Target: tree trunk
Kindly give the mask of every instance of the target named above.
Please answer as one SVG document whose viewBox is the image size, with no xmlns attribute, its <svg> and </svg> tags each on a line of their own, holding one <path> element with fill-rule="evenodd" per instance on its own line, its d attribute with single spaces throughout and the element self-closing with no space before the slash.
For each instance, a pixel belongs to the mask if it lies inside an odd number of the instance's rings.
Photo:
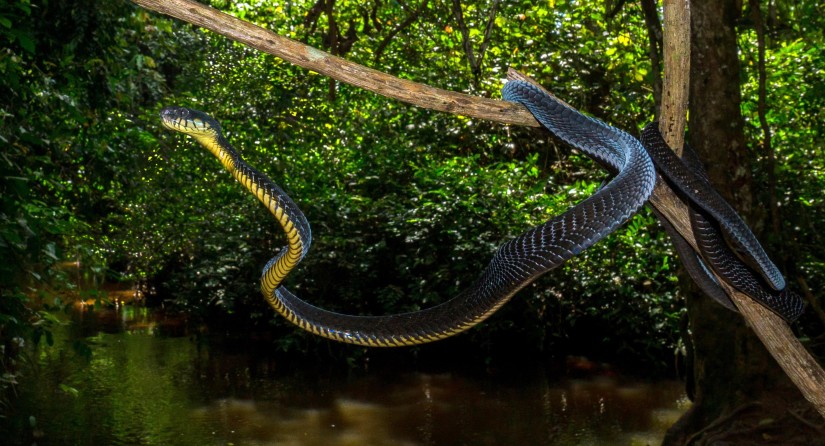
<svg viewBox="0 0 825 446">
<path fill-rule="evenodd" d="M 737 48 L 736 23 L 742 9 L 738 0 L 693 0 L 691 4 L 692 23 L 691 28 L 692 49 L 691 53 L 689 141 L 706 165 L 712 182 L 752 226 L 758 235 L 762 225 L 754 224 L 753 183 L 751 173 L 752 160 L 748 156 L 743 128 L 744 122 L 740 112 L 740 69 Z M 805 401 L 741 317 L 726 310 L 702 294 L 692 284 L 682 288 L 689 291 L 686 299 L 694 352 L 692 375 L 688 388 L 695 389 L 694 406 L 669 432 L 664 444 L 685 444 L 691 435 L 704 429 L 716 421 L 739 413 L 778 410 L 783 414 L 788 405 Z M 699 444 L 721 440 L 720 432 L 730 429 L 720 426 L 694 439 Z"/>
</svg>

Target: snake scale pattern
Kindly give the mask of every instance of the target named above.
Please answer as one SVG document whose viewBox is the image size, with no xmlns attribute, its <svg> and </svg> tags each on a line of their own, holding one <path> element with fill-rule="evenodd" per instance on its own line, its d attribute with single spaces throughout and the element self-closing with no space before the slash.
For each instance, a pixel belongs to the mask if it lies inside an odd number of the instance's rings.
<svg viewBox="0 0 825 446">
<path fill-rule="evenodd" d="M 442 304 L 414 312 L 377 316 L 361 316 L 336 313 L 316 307 L 300 299 L 280 284 L 306 254 L 311 243 L 311 230 L 305 216 L 285 192 L 267 177 L 248 165 L 224 137 L 219 123 L 205 113 L 181 107 L 167 107 L 161 111 L 162 123 L 168 128 L 192 136 L 218 158 L 225 168 L 272 213 L 285 232 L 288 244 L 264 267 L 260 287 L 265 298 L 277 312 L 302 329 L 326 338 L 358 345 L 387 347 L 420 344 L 442 339 L 464 331 L 486 319 L 532 281 L 591 246 L 623 224 L 645 204 L 657 180 L 657 172 L 648 150 L 640 141 L 625 132 L 579 112 L 535 85 L 522 81 L 509 81 L 501 92 L 504 99 L 524 105 L 547 130 L 572 147 L 588 155 L 604 166 L 614 175 L 608 183 L 594 194 L 563 213 L 503 244 L 494 254 L 488 265 L 468 289 Z M 746 227 L 730 221 L 739 217 L 703 190 L 698 197 L 686 192 L 691 200 L 706 200 L 695 205 L 711 216 L 710 224 L 720 224 L 724 231 L 732 234 L 760 267 L 761 278 L 740 261 L 733 269 L 727 267 L 731 262 L 716 260 L 719 255 L 711 248 L 695 259 L 708 276 L 705 262 L 727 279 L 730 274 L 742 277 L 741 267 L 747 269 L 750 275 L 747 281 L 768 294 L 755 297 L 788 320 L 798 317 L 796 306 L 788 304 L 796 296 L 789 294 L 779 298 L 785 282 Z M 670 179 L 694 191 L 697 179 L 677 170 Z M 713 247 L 719 241 L 708 236 L 707 240 Z"/>
</svg>

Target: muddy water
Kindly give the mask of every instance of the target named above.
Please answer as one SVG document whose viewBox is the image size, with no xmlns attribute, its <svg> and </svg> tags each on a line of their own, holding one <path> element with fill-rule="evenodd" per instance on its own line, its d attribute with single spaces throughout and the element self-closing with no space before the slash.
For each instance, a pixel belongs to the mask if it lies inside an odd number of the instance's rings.
<svg viewBox="0 0 825 446">
<path fill-rule="evenodd" d="M 407 370 L 353 373 L 349 375 L 311 371 L 283 373 L 275 360 L 235 349 L 207 347 L 182 334 L 176 320 L 139 308 L 128 306 L 96 312 L 78 311 L 55 334 L 55 346 L 39 350 L 32 372 L 19 387 L 14 416 L 5 424 L 13 444 L 94 444 L 267 445 L 635 445 L 658 444 L 668 426 L 688 407 L 679 382 L 642 382 L 602 376 L 585 379 L 551 378 L 542 368 L 525 371 L 514 377 L 467 376 L 459 372 L 431 374 Z"/>
</svg>

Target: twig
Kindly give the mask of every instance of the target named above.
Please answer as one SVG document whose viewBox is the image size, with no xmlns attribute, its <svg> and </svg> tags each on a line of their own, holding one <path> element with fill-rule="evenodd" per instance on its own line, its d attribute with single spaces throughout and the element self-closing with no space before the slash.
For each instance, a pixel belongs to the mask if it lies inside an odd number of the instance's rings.
<svg viewBox="0 0 825 446">
<path fill-rule="evenodd" d="M 788 413 L 800 422 L 804 424 L 812 429 L 816 432 L 821 434 L 825 434 L 825 428 L 810 421 L 806 419 L 800 414 L 794 410 L 788 410 Z"/>
<path fill-rule="evenodd" d="M 731 413 L 721 416 L 700 430 L 693 434 L 685 441 L 685 445 L 689 445 L 693 443 L 693 441 L 710 430 L 720 426 L 742 412 L 756 406 L 761 406 L 761 403 L 755 402 L 748 402 L 734 409 Z"/>
</svg>

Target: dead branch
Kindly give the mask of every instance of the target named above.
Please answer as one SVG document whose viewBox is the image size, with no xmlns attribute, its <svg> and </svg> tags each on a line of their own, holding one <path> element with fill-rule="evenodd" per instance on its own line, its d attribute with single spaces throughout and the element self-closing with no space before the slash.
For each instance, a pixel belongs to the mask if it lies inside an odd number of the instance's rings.
<svg viewBox="0 0 825 446">
<path fill-rule="evenodd" d="M 666 31 L 663 37 L 663 51 L 664 67 L 663 88 L 660 122 L 660 131 L 671 148 L 680 155 L 684 142 L 684 135 L 686 124 L 686 114 L 688 105 L 690 60 L 690 5 L 689 0 L 665 0 L 664 9 L 664 24 Z"/>
<path fill-rule="evenodd" d="M 518 104 L 453 92 L 406 80 L 360 65 L 274 33 L 192 0 L 131 0 L 142 7 L 197 25 L 266 53 L 276 56 L 288 62 L 383 96 L 399 100 L 419 107 L 508 124 L 536 127 L 541 126 L 524 107 Z"/>
</svg>

